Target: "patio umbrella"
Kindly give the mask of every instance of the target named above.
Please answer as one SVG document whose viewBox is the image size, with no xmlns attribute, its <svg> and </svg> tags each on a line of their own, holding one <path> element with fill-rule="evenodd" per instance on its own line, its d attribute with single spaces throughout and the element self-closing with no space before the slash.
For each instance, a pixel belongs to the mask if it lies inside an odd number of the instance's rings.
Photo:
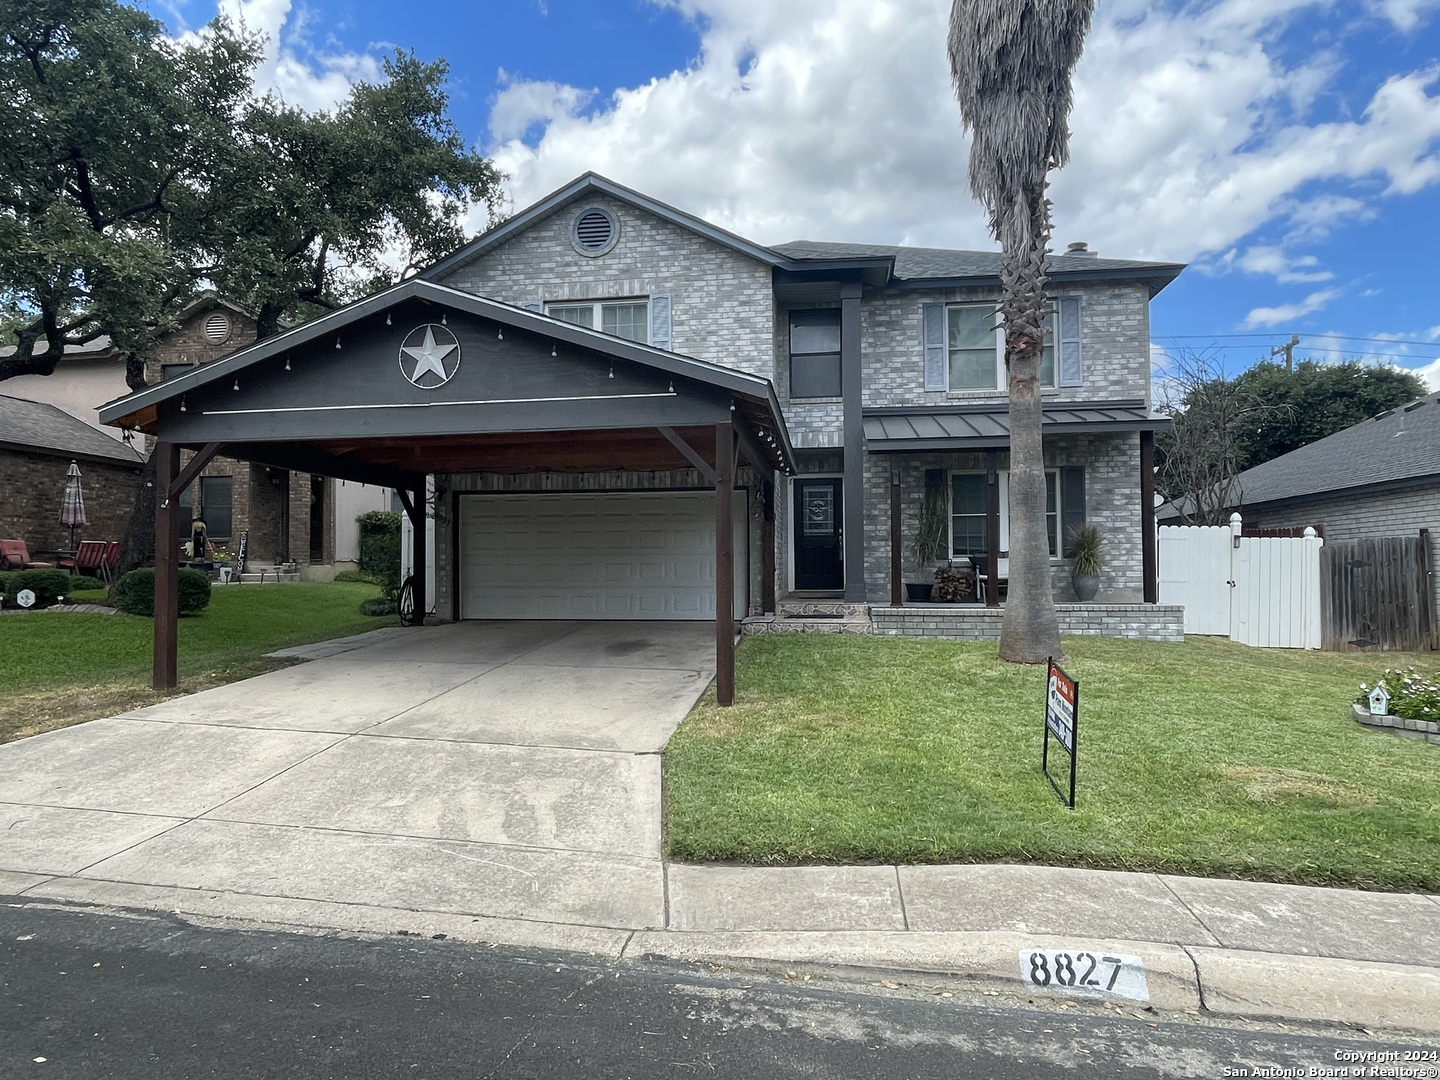
<svg viewBox="0 0 1440 1080">
<path fill-rule="evenodd" d="M 87 525 L 81 482 L 81 474 L 77 463 L 72 461 L 67 471 L 65 486 L 60 513 L 60 524 L 70 529 L 70 545 L 72 552 L 75 548 L 75 538 L 76 530 Z"/>
</svg>

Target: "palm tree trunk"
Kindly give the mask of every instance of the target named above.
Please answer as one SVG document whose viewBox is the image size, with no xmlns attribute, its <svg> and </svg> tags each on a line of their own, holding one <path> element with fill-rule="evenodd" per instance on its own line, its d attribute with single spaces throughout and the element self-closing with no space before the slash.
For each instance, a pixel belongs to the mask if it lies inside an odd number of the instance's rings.
<svg viewBox="0 0 1440 1080">
<path fill-rule="evenodd" d="M 1008 377 L 1010 444 L 1009 493 L 1010 566 L 1008 595 L 1003 617 L 999 653 L 1003 661 L 1040 664 L 1050 657 L 1063 658 L 1051 578 L 1046 487 L 1042 441 L 1042 407 L 1040 372 L 1047 309 L 1045 259 L 1050 230 L 1049 207 L 1042 187 L 1017 197 L 1002 226 L 1002 314 L 1005 333 Z"/>
</svg>

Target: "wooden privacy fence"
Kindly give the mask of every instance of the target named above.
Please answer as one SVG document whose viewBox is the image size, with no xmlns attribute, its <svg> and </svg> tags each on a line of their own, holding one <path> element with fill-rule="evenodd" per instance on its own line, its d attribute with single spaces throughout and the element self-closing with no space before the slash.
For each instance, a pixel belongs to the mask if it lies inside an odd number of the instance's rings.
<svg viewBox="0 0 1440 1080">
<path fill-rule="evenodd" d="M 1374 649 L 1389 651 L 1415 651 L 1433 648 L 1434 630 L 1427 538 L 1423 537 L 1390 537 L 1328 542 L 1320 554 L 1323 649 L 1339 651 Z"/>
</svg>

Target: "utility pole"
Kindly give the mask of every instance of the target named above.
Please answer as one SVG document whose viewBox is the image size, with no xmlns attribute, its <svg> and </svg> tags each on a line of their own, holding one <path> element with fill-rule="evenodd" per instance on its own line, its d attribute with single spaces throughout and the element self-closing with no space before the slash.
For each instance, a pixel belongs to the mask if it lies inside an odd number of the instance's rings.
<svg viewBox="0 0 1440 1080">
<path fill-rule="evenodd" d="M 1273 357 L 1283 353 L 1285 357 L 1285 366 L 1287 372 L 1293 372 L 1293 350 L 1299 343 L 1299 336 L 1293 333 L 1289 342 L 1281 345 L 1273 346 L 1270 355 Z"/>
</svg>

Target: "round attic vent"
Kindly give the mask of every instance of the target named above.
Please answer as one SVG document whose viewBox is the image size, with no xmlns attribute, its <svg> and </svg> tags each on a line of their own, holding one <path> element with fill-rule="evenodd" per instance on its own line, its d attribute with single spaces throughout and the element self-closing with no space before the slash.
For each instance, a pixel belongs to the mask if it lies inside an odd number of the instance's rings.
<svg viewBox="0 0 1440 1080">
<path fill-rule="evenodd" d="M 581 212 L 574 220 L 572 240 L 575 247 L 581 254 L 589 256 L 600 256 L 612 249 L 618 238 L 618 223 L 610 212 L 600 207 L 590 207 Z"/>
<path fill-rule="evenodd" d="M 207 342 L 213 345 L 218 345 L 224 343 L 228 337 L 231 329 L 230 320 L 224 312 L 216 311 L 207 316 L 203 325 L 203 332 Z"/>
</svg>

